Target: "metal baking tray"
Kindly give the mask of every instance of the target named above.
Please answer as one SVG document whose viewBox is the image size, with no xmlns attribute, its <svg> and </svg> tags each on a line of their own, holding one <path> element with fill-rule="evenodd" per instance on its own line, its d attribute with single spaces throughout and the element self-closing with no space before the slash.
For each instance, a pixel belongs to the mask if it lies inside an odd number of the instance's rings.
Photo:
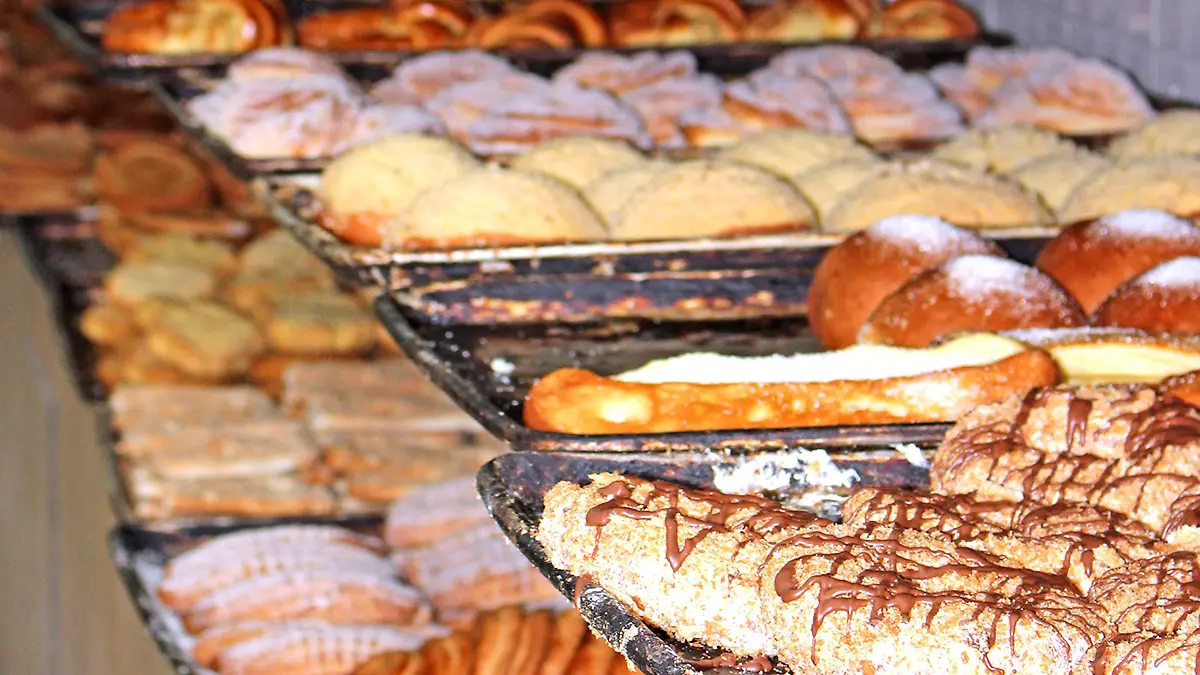
<svg viewBox="0 0 1200 675">
<path fill-rule="evenodd" d="M 134 80 L 148 75 L 155 76 L 181 70 L 222 68 L 243 54 L 213 53 L 179 54 L 134 54 L 112 53 L 104 50 L 100 37 L 106 19 L 115 9 L 138 0 L 91 0 L 84 2 L 55 0 L 35 7 L 34 14 L 43 23 L 82 60 L 110 77 Z M 1006 34 L 984 31 L 975 37 L 940 41 L 925 41 L 905 39 L 872 39 L 851 42 L 866 46 L 914 67 L 928 66 L 980 44 L 1003 46 L 1014 43 L 1012 37 Z M 736 63 L 762 61 L 784 49 L 801 44 L 829 44 L 829 42 L 807 43 L 742 43 L 689 46 L 704 61 Z M 516 48 L 492 51 L 497 54 L 537 69 L 552 69 L 570 62 L 591 49 Z M 283 0 L 288 20 L 292 24 L 309 15 L 360 7 L 377 7 L 385 3 L 375 0 Z M 404 58 L 426 52 L 393 50 L 328 51 L 330 57 L 344 63 L 392 66 Z M 476 9 L 501 4 L 482 0 L 467 3 Z M 628 52 L 642 48 L 604 48 L 611 51 Z M 599 8 L 612 3 L 599 0 L 593 3 Z"/>
<path fill-rule="evenodd" d="M 178 617 L 159 600 L 156 590 L 164 566 L 172 555 L 212 537 L 232 532 L 279 525 L 312 523 L 337 525 L 362 532 L 378 533 L 383 521 L 377 517 L 327 519 L 305 518 L 246 521 L 233 525 L 204 524 L 168 529 L 152 529 L 131 525 L 119 525 L 110 532 L 108 539 L 110 553 L 119 576 L 147 631 L 162 654 L 179 675 L 211 675 L 212 671 L 196 664 L 185 643 L 186 634 Z"/>
<path fill-rule="evenodd" d="M 715 450 L 739 453 L 799 447 L 843 448 L 862 446 L 884 447 L 904 443 L 938 443 L 951 425 L 947 424 L 905 424 L 587 436 L 532 430 L 522 423 L 524 396 L 535 379 L 560 367 L 578 367 L 608 374 L 630 369 L 651 360 L 692 351 L 710 351 L 746 355 L 819 351 L 820 347 L 802 319 L 713 323 L 628 321 L 579 326 L 440 327 L 417 322 L 386 294 L 376 299 L 376 313 L 398 344 L 428 377 L 488 431 L 518 451 L 611 452 L 674 452 Z"/>
<path fill-rule="evenodd" d="M 543 495 L 559 481 L 586 482 L 590 474 L 611 471 L 652 479 L 662 479 L 698 488 L 713 488 L 714 463 L 700 458 L 657 458 L 518 453 L 501 456 L 484 466 L 478 475 L 477 486 L 486 507 L 509 539 L 564 596 L 579 599 L 579 610 L 590 626 L 612 647 L 623 654 L 646 675 L 676 675 L 718 671 L 699 668 L 688 662 L 713 655 L 701 652 L 695 646 L 681 643 L 648 626 L 613 596 L 592 583 L 576 595 L 578 578 L 566 571 L 553 566 L 535 536 L 541 517 Z M 860 485 L 882 485 L 915 488 L 927 487 L 928 473 L 892 453 L 860 450 L 848 454 L 830 453 L 830 457 L 839 468 L 856 470 L 861 479 Z"/>
<path fill-rule="evenodd" d="M 711 239 L 535 245 L 438 251 L 392 251 L 346 244 L 318 224 L 312 192 L 293 184 L 260 178 L 252 185 L 273 218 L 343 278 L 353 283 L 387 289 L 400 304 L 415 311 L 424 320 L 445 325 L 547 322 L 583 322 L 616 317 L 699 320 L 801 315 L 806 311 L 807 288 L 813 272 L 827 250 L 842 240 L 846 234 L 799 233 Z M 1042 245 L 1060 231 L 1056 227 L 1035 227 L 988 231 L 1015 259 L 1030 263 Z"/>
</svg>

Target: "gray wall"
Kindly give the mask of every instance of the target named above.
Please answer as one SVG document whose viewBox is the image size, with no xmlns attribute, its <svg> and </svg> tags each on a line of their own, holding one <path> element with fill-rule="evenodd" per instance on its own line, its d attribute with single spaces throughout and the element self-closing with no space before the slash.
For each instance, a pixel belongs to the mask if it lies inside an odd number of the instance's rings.
<svg viewBox="0 0 1200 675">
<path fill-rule="evenodd" d="M 963 0 L 976 9 L 990 28 L 1014 34 L 1020 43 L 1031 45 L 1057 44 L 1081 53 L 1108 59 L 1132 71 L 1142 85 L 1153 92 L 1200 101 L 1200 36 L 1195 32 L 1200 26 L 1200 0 Z"/>
</svg>

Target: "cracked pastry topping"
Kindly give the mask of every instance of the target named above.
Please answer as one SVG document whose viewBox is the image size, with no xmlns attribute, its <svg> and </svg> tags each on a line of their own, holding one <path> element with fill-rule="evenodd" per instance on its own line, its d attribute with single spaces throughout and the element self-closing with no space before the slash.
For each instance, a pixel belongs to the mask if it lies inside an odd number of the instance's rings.
<svg viewBox="0 0 1200 675">
<path fill-rule="evenodd" d="M 1193 673 L 1200 656 L 1200 567 L 1195 550 L 1195 451 L 1200 445 L 1200 410 L 1146 387 L 1044 388 L 971 413 L 951 432 L 933 460 L 934 494 L 887 488 L 862 488 L 843 504 L 841 523 L 834 523 L 760 497 L 729 495 L 615 474 L 594 475 L 589 486 L 560 483 L 547 492 L 537 536 L 554 565 L 578 575 L 576 597 L 598 587 L 616 596 L 639 616 L 680 640 L 700 642 L 728 652 L 727 661 L 771 656 L 797 673 Z"/>
</svg>

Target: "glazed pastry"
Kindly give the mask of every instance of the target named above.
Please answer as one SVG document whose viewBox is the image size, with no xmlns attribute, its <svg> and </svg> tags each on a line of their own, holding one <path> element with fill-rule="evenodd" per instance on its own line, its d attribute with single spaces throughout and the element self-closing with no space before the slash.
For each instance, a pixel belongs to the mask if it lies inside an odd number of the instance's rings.
<svg viewBox="0 0 1200 675">
<path fill-rule="evenodd" d="M 574 368 L 559 369 L 539 379 L 530 390 L 524 405 L 524 422 L 531 429 L 573 434 L 636 434 L 737 429 L 932 422 L 951 420 L 981 403 L 1059 381 L 1059 370 L 1049 355 L 1009 339 L 988 335 L 973 335 L 927 350 L 909 350 L 871 345 L 834 352 L 743 358 L 698 352 L 660 361 L 610 378 Z M 955 395 L 929 394 L 954 390 Z"/>
<path fill-rule="evenodd" d="M 770 3 L 751 13 L 745 35 L 747 40 L 770 42 L 816 42 L 830 40 L 851 40 L 858 34 L 868 14 L 863 11 L 862 3 L 852 0 L 785 0 Z"/>
<path fill-rule="evenodd" d="M 248 52 L 258 48 L 285 44 L 291 40 L 284 8 L 271 0 L 150 0 L 128 5 L 110 14 L 104 25 L 101 44 L 110 52 L 176 54 Z"/>
<path fill-rule="evenodd" d="M 862 28 L 859 37 L 876 38 L 895 38 L 915 40 L 949 40 L 974 37 L 980 32 L 980 23 L 970 11 L 953 0 L 897 0 L 886 5 L 869 19 Z"/>
<path fill-rule="evenodd" d="M 868 75 L 884 77 L 902 75 L 903 71 L 896 63 L 867 48 L 848 45 L 831 45 L 827 46 L 793 48 L 780 53 L 773 57 L 765 68 L 767 72 L 786 77 L 805 75 L 825 81 L 840 80 Z"/>
<path fill-rule="evenodd" d="M 788 78 L 776 77 L 763 73 L 729 84 L 726 88 L 722 107 L 748 130 L 754 131 L 784 127 L 796 127 L 837 132 L 849 132 L 850 124 L 843 110 L 830 89 L 814 78 L 798 76 Z"/>
<path fill-rule="evenodd" d="M 383 233 L 393 225 L 396 218 L 423 191 L 449 181 L 479 167 L 478 161 L 462 148 L 447 139 L 407 134 L 391 136 L 349 151 L 331 162 L 322 173 L 317 193 L 322 205 L 321 224 L 342 239 L 361 246 L 380 246 L 383 241 Z"/>
<path fill-rule="evenodd" d="M 1131 210 L 1075 224 L 1065 229 L 1041 250 L 1035 264 L 1064 287 L 1089 315 L 1118 287 L 1141 273 L 1177 257 L 1200 255 L 1200 230 L 1189 222 L 1159 211 Z"/>
<path fill-rule="evenodd" d="M 244 675 L 268 672 L 279 673 L 344 673 L 382 653 L 394 650 L 417 650 L 428 640 L 449 634 L 449 629 L 430 626 L 409 627 L 375 626 L 340 626 L 311 621 L 290 621 L 286 622 L 249 622 L 211 629 L 200 635 L 192 654 L 198 663 L 222 673 L 238 673 Z"/>
<path fill-rule="evenodd" d="M 304 48 L 288 47 L 272 47 L 257 50 L 233 62 L 226 71 L 225 78 L 234 81 L 247 81 L 263 79 L 285 79 L 319 75 L 339 77 L 343 75 L 342 70 L 336 62 L 327 56 Z"/>
<path fill-rule="evenodd" d="M 633 167 L 646 162 L 644 155 L 623 142 L 600 137 L 582 135 L 554 139 L 539 144 L 515 158 L 511 164 L 512 168 L 528 172 L 543 174 L 560 180 L 577 189 L 583 189 L 586 185 L 611 172 Z"/>
<path fill-rule="evenodd" d="M 1075 144 L 1053 133 L 1032 127 L 1014 126 L 995 129 L 978 129 L 967 132 L 937 147 L 930 155 L 935 158 L 964 165 L 977 170 L 1009 173 L 1019 166 L 1048 155 L 1069 153 L 1078 149 Z"/>
<path fill-rule="evenodd" d="M 398 226 L 384 235 L 386 243 L 397 246 L 426 248 L 512 245 L 522 243 L 601 240 L 606 237 L 605 227 L 576 191 L 554 178 L 512 170 L 486 168 L 474 171 L 422 193 L 403 215 Z"/>
<path fill-rule="evenodd" d="M 1059 218 L 1064 222 L 1073 222 L 1091 219 L 1130 209 L 1157 209 L 1185 218 L 1191 218 L 1200 213 L 1200 161 L 1189 157 L 1156 156 L 1131 159 L 1094 174 L 1068 197 L 1059 214 Z"/>
<path fill-rule="evenodd" d="M 840 159 L 789 177 L 789 181 L 806 197 L 816 212 L 823 231 L 831 232 L 836 231 L 835 224 L 828 220 L 833 210 L 846 195 L 852 193 L 868 181 L 887 172 L 889 167 L 888 163 L 873 156 L 869 159 Z"/>
<path fill-rule="evenodd" d="M 578 0 L 532 0 L 527 3 L 510 7 L 500 15 L 476 20 L 464 38 L 465 44 L 483 49 L 543 47 L 563 49 L 576 46 L 597 47 L 607 44 L 607 27 L 592 7 Z"/>
<path fill-rule="evenodd" d="M 796 232 L 812 228 L 815 220 L 811 207 L 787 182 L 765 171 L 731 162 L 697 160 L 675 165 L 654 176 L 628 198 L 617 214 L 611 233 L 614 239 L 637 240 L 732 236 L 742 234 Z"/>
<path fill-rule="evenodd" d="M 137 213 L 147 211 L 171 211 L 204 210 L 212 204 L 211 187 L 201 167 L 188 155 L 173 145 L 159 141 L 145 140 L 127 144 L 103 154 L 97 160 L 93 175 L 98 195 L 122 213 Z"/>
<path fill-rule="evenodd" d="M 1200 146 L 1197 141 L 1200 136 L 1200 111 L 1188 109 L 1181 109 L 1162 112 L 1155 118 L 1145 122 L 1122 137 L 1116 139 L 1106 148 L 1110 155 L 1117 158 L 1126 159 L 1137 157 L 1159 155 L 1180 155 L 1193 156 L 1200 155 Z"/>
<path fill-rule="evenodd" d="M 955 63 L 946 63 L 931 69 L 928 74 L 930 80 L 936 84 L 942 95 L 953 103 L 963 112 L 965 119 L 972 122 L 991 106 L 991 92 L 974 81 L 965 66 Z"/>
<path fill-rule="evenodd" d="M 848 194 L 831 212 L 825 222 L 827 229 L 839 231 L 858 230 L 891 215 L 916 214 L 936 216 L 956 225 L 983 229 L 1020 226 L 1046 225 L 1053 222 L 1053 217 L 1035 195 L 1027 191 L 1018 184 L 1005 179 L 934 160 L 923 160 L 907 165 L 899 165 L 859 186 L 857 190 Z"/>
<path fill-rule="evenodd" d="M 491 111 L 505 102 L 525 94 L 536 95 L 542 94 L 551 87 L 544 79 L 531 75 L 517 72 L 485 79 L 455 83 L 447 86 L 427 101 L 427 108 L 440 119 L 452 137 L 462 142 L 466 141 L 472 125 Z"/>
<path fill-rule="evenodd" d="M 376 84 L 371 94 L 384 102 L 403 104 L 424 103 L 448 87 L 458 83 L 492 80 L 519 73 L 512 65 L 502 59 L 480 51 L 464 50 L 460 51 L 422 55 L 402 61 L 388 78 Z"/>
<path fill-rule="evenodd" d="M 1097 325 L 1133 328 L 1156 333 L 1200 333 L 1200 256 L 1180 257 L 1161 264 L 1135 277 L 1118 288 L 1095 310 L 1094 321 Z"/>
<path fill-rule="evenodd" d="M 659 149 L 683 147 L 688 143 L 681 129 L 680 119 L 688 110 L 713 108 L 721 104 L 725 87 L 718 77 L 710 74 L 700 74 L 693 76 L 660 80 L 655 83 L 625 93 L 619 98 L 640 116 L 654 141 L 654 145 Z"/>
<path fill-rule="evenodd" d="M 1111 163 L 1103 157 L 1080 149 L 1074 149 L 1068 152 L 1049 154 L 1020 165 L 1007 172 L 1008 176 L 1039 196 L 1053 212 L 1060 213 L 1067 200 L 1076 189 L 1095 175 L 1110 167 Z"/>
<path fill-rule="evenodd" d="M 1087 325 L 1086 316 L 1077 303 L 1053 280 L 1035 269 L 1001 257 L 974 254 L 959 256 L 918 274 L 878 304 L 858 334 L 858 342 L 922 348 L 940 338 L 962 332 L 1013 330 L 1031 328 L 1066 328 Z"/>
<path fill-rule="evenodd" d="M 661 53 L 647 51 L 629 55 L 623 55 L 605 52 L 587 52 L 573 62 L 555 72 L 552 81 L 569 83 L 579 87 L 597 89 L 619 96 L 667 81 L 689 78 L 698 74 L 696 59 L 692 52 L 676 51 Z"/>
<path fill-rule="evenodd" d="M 880 74 L 826 80 L 849 118 L 855 134 L 867 143 L 883 145 L 915 141 L 926 141 L 954 136 L 964 131 L 961 114 L 955 106 L 941 99 L 933 85 L 927 78 L 917 75 L 888 75 Z"/>
<path fill-rule="evenodd" d="M 974 122 L 981 127 L 989 127 L 1025 124 L 1067 134 L 1103 134 L 1128 130 L 1153 117 L 1154 113 L 1144 95 L 1126 75 L 1103 62 L 1094 60 L 1080 60 L 1061 69 L 1034 70 L 1024 79 L 1010 81 L 993 92 L 991 107 Z"/>
<path fill-rule="evenodd" d="M 1054 72 L 1063 69 L 1078 62 L 1079 58 L 1060 48 L 1053 47 L 1043 48 L 1022 48 L 1018 47 L 996 48 L 985 46 L 977 46 L 968 53 L 965 66 L 968 78 L 974 85 L 990 97 L 996 90 L 1009 81 L 1026 79 L 1033 71 Z"/>
<path fill-rule="evenodd" d="M 465 142 L 472 150 L 485 155 L 516 154 L 542 141 L 585 133 L 590 135 L 624 141 L 638 148 L 647 149 L 654 144 L 640 117 L 630 108 L 604 92 L 579 88 L 566 84 L 556 84 L 548 87 L 518 94 L 501 101 L 468 127 Z"/>
<path fill-rule="evenodd" d="M 827 349 L 841 349 L 854 344 L 862 327 L 880 302 L 899 289 L 916 274 L 960 255 L 971 254 L 1003 255 L 1000 248 L 972 231 L 955 227 L 937 218 L 922 216 L 898 216 L 885 219 L 849 237 L 826 253 L 814 272 L 808 300 L 808 318 L 813 331 Z"/>
<path fill-rule="evenodd" d="M 721 151 L 719 157 L 769 170 L 781 176 L 789 177 L 826 164 L 839 161 L 869 161 L 876 158 L 875 153 L 846 134 L 807 129 L 780 129 L 749 135 L 730 147 Z"/>
<path fill-rule="evenodd" d="M 630 0 L 614 7 L 610 14 L 610 28 L 614 45 L 626 47 L 651 46 L 677 46 L 737 42 L 744 33 L 747 21 L 745 14 L 740 5 L 732 0 Z"/>
<path fill-rule="evenodd" d="M 300 20 L 296 25 L 297 41 L 303 46 L 324 51 L 348 51 L 371 50 L 397 51 L 441 49 L 457 45 L 468 32 L 472 18 L 466 8 L 455 3 L 430 0 L 390 7 L 364 7 L 309 15 Z"/>
<path fill-rule="evenodd" d="M 387 544 L 396 549 L 419 548 L 488 522 L 489 516 L 481 502 L 476 489 L 474 476 L 462 477 L 418 487 L 394 502 L 388 510 L 384 530 Z"/>
</svg>

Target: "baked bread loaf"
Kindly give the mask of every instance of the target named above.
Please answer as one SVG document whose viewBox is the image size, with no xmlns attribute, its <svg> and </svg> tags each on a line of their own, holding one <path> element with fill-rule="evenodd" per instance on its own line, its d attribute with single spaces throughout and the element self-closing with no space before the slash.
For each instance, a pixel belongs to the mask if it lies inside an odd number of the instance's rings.
<svg viewBox="0 0 1200 675">
<path fill-rule="evenodd" d="M 424 192 L 415 199 L 399 220 L 397 226 L 385 233 L 385 244 L 411 248 L 450 248 L 599 240 L 607 236 L 604 225 L 579 194 L 569 186 L 551 177 L 514 170 L 483 168 L 468 173 Z"/>
<path fill-rule="evenodd" d="M 1069 151 L 1045 155 L 1016 167 L 1007 172 L 1008 176 L 1039 196 L 1052 211 L 1059 213 L 1072 193 L 1081 185 L 1097 174 L 1111 166 L 1111 162 L 1099 155 L 1079 149 L 1074 149 Z"/>
<path fill-rule="evenodd" d="M 1027 126 L 1012 126 L 995 129 L 973 129 L 939 146 L 930 155 L 935 158 L 964 165 L 977 170 L 1007 173 L 1026 163 L 1048 155 L 1073 152 L 1078 146 L 1054 133 Z"/>
<path fill-rule="evenodd" d="M 739 162 L 771 171 L 781 176 L 788 177 L 835 162 L 846 161 L 869 161 L 877 158 L 874 152 L 849 135 L 812 129 L 789 128 L 760 132 L 745 137 L 719 153 L 720 158 Z"/>
<path fill-rule="evenodd" d="M 827 252 L 814 272 L 808 298 L 808 320 L 814 332 L 826 349 L 841 349 L 857 343 L 859 331 L 880 302 L 899 289 L 916 274 L 955 257 L 966 254 L 1004 255 L 1000 248 L 971 231 L 955 227 L 937 218 L 922 216 L 897 216 L 885 219 L 860 232 L 853 234 Z"/>
<path fill-rule="evenodd" d="M 1005 332 L 1005 336 L 1049 352 L 1058 364 L 1065 384 L 1086 385 L 1123 384 L 1156 384 L 1200 369 L 1200 338 L 1192 335 L 1157 335 L 1133 329 L 1088 327 L 1075 329 L 1041 329 Z"/>
<path fill-rule="evenodd" d="M 781 178 L 762 170 L 736 163 L 717 160 L 695 160 L 674 165 L 653 176 L 626 200 L 619 210 L 610 233 L 614 239 L 637 240 L 734 236 L 742 234 L 792 232 L 814 229 L 815 215 L 810 206 L 794 188 Z"/>
<path fill-rule="evenodd" d="M 1058 215 L 1063 222 L 1073 222 L 1090 219 L 1130 209 L 1156 209 L 1187 218 L 1200 214 L 1200 160 L 1190 157 L 1168 156 L 1139 157 L 1118 163 L 1104 171 L 1094 174 L 1069 196 Z"/>
<path fill-rule="evenodd" d="M 986 255 L 962 255 L 920 273 L 878 304 L 859 333 L 859 342 L 915 347 L 923 347 L 942 337 L 960 332 L 1001 331 L 1028 328 L 1066 328 L 1087 325 L 1086 316 L 1074 299 L 1049 277 L 1035 269 L 1001 257 Z"/>
<path fill-rule="evenodd" d="M 1170 155 L 1195 156 L 1200 155 L 1200 125 L 1200 112 L 1192 109 L 1177 109 L 1163 112 L 1110 143 L 1107 149 L 1108 154 L 1119 159 L 1160 155 Z"/>
<path fill-rule="evenodd" d="M 695 353 L 655 362 L 636 370 L 608 378 L 580 369 L 561 369 L 539 379 L 530 390 L 524 406 L 524 423 L 532 429 L 574 434 L 634 434 L 731 429 L 950 421 L 979 404 L 1057 381 L 1060 375 L 1050 355 L 1005 338 L 983 334 L 965 337 L 929 350 L 909 350 L 876 346 L 857 346 L 835 352 L 747 358 Z M 956 393 L 931 395 L 931 391 Z"/>
<path fill-rule="evenodd" d="M 284 8 L 274 0 L 150 0 L 145 2 L 131 3 L 114 11 L 105 22 L 101 38 L 104 48 L 110 52 L 174 54 L 209 53 L 237 53 L 288 43 L 291 37 Z"/>
<path fill-rule="evenodd" d="M 404 134 L 391 136 L 345 153 L 330 163 L 322 173 L 318 193 L 322 207 L 321 224 L 342 239 L 361 246 L 381 246 L 385 232 L 393 226 L 395 221 L 420 193 L 479 168 L 479 162 L 470 154 L 449 140 L 421 135 Z"/>
<path fill-rule="evenodd" d="M 587 185 L 609 173 L 637 166 L 647 161 L 643 154 L 622 141 L 592 136 L 569 136 L 555 139 L 541 143 L 515 158 L 510 166 L 515 169 L 550 176 L 581 190 Z"/>
<path fill-rule="evenodd" d="M 1184 256 L 1161 264 L 1133 278 L 1114 291 L 1095 311 L 1094 322 L 1102 326 L 1118 326 L 1162 333 L 1200 333 L 1200 256 Z"/>
<path fill-rule="evenodd" d="M 983 229 L 1046 225 L 1053 222 L 1053 217 L 1037 197 L 1013 181 L 936 160 L 922 160 L 911 164 L 896 164 L 888 171 L 867 181 L 851 192 L 832 210 L 825 222 L 827 229 L 838 231 L 855 231 L 892 215 L 915 214 L 935 216 L 959 226 Z"/>
<path fill-rule="evenodd" d="M 1200 255 L 1200 230 L 1190 223 L 1164 212 L 1149 210 L 1130 210 L 1070 225 L 1043 247 L 1034 265 L 1053 278 L 1075 298 L 1084 311 L 1090 314 L 1119 286 L 1136 276 L 1160 264 L 1181 256 Z"/>
</svg>

